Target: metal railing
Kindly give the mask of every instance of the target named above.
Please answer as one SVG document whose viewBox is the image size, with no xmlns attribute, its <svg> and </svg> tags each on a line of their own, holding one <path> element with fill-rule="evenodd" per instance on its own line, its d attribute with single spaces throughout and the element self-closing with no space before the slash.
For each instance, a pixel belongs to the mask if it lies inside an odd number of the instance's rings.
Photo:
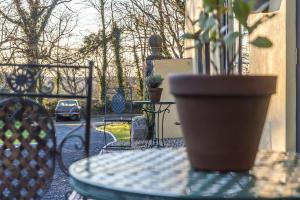
<svg viewBox="0 0 300 200">
<path fill-rule="evenodd" d="M 89 156 L 91 128 L 92 80 L 94 63 L 91 60 L 88 66 L 48 65 L 26 64 L 0 64 L 0 97 L 3 101 L 0 101 L 0 136 L 1 134 L 0 149 L 5 156 L 0 159 L 6 162 L 8 166 L 0 166 L 1 167 L 9 167 L 9 170 L 5 170 L 0 172 L 1 177 L 13 176 L 12 183 L 7 179 L 5 188 L 0 188 L 0 199 L 37 198 L 41 198 L 49 184 L 40 184 L 44 191 L 39 190 L 37 182 L 34 178 L 47 173 L 43 180 L 51 182 L 54 174 L 55 162 L 56 159 L 62 171 L 68 175 L 68 168 L 65 164 L 62 151 L 67 141 L 74 138 L 79 140 L 81 144 L 73 144 L 76 150 L 82 149 L 85 157 Z M 41 103 L 44 98 L 75 99 L 81 99 L 85 100 L 86 107 L 85 124 L 82 123 L 67 134 L 56 147 L 55 129 L 53 127 L 53 121 L 49 114 Z M 28 178 L 28 184 L 26 184 L 27 179 L 17 180 L 20 176 L 15 177 L 14 173 L 29 173 L 25 170 L 31 165 L 40 167 L 39 174 L 35 174 L 32 179 Z M 28 192 L 24 187 L 31 183 L 36 185 L 36 191 Z M 74 133 L 82 127 L 85 127 L 84 135 L 75 135 Z M 58 93 L 55 89 L 61 86 L 65 89 Z M 64 73 L 68 76 L 56 76 Z M 54 162 L 49 164 L 47 159 Z M 64 77 L 58 81 L 57 77 Z M 47 171 L 43 170 L 46 165 Z M 14 190 L 18 191 L 17 194 Z"/>
</svg>

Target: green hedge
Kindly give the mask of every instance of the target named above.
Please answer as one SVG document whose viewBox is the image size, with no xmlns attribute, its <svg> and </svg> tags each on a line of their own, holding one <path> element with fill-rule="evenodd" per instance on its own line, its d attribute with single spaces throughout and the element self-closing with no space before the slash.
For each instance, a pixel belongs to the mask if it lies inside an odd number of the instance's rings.
<svg viewBox="0 0 300 200">
<path fill-rule="evenodd" d="M 92 115 L 93 116 L 100 115 L 104 115 L 105 109 L 105 105 L 100 103 L 99 101 L 93 101 L 91 109 Z M 56 106 L 58 101 L 57 99 L 43 99 L 43 105 L 46 109 L 51 115 L 54 115 Z M 133 108 L 133 114 L 141 114 L 142 112 L 142 106 L 138 105 L 134 105 Z M 79 102 L 81 106 L 82 114 L 85 116 L 86 105 L 84 100 L 79 100 Z"/>
</svg>

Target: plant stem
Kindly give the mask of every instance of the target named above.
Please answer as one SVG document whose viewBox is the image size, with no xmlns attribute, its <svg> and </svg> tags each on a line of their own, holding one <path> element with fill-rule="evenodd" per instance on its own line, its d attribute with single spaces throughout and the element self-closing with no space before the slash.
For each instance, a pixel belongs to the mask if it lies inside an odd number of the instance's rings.
<svg viewBox="0 0 300 200">
<path fill-rule="evenodd" d="M 203 65 L 202 49 L 203 49 L 202 45 L 200 45 L 196 48 L 197 54 L 197 66 L 198 74 L 204 74 Z"/>
<path fill-rule="evenodd" d="M 206 72 L 205 70 L 206 75 L 210 75 L 210 61 L 211 63 L 210 55 L 210 43 L 206 43 L 205 46 L 205 66 Z"/>
<path fill-rule="evenodd" d="M 241 35 L 242 27 L 240 23 L 239 24 L 239 34 L 240 32 L 239 36 L 238 41 L 239 39 L 238 44 L 238 71 L 239 75 L 242 75 L 242 33 Z"/>
</svg>

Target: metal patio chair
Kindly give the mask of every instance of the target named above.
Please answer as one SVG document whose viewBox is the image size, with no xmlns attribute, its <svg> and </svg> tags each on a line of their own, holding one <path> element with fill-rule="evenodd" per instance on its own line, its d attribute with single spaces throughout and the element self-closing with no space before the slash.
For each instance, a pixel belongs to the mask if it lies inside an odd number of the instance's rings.
<svg viewBox="0 0 300 200">
<path fill-rule="evenodd" d="M 53 178 L 56 160 L 63 171 L 67 173 L 67 168 L 64 164 L 61 153 L 65 143 L 69 139 L 75 137 L 81 141 L 85 156 L 89 156 L 90 120 L 90 112 L 92 85 L 92 72 L 93 64 L 91 61 L 90 66 L 65 66 L 37 65 L 25 64 L 21 65 L 13 64 L 0 64 L 0 69 L 3 76 L 0 91 L 0 97 L 3 97 L 0 103 L 0 200 L 32 200 L 41 199 L 45 194 L 49 188 Z M 86 111 L 87 113 L 84 136 L 73 135 L 73 132 L 67 133 L 57 149 L 54 124 L 52 118 L 45 108 L 36 101 L 41 98 L 78 98 L 86 100 Z M 50 70 L 58 70 L 62 68 L 73 68 L 82 69 L 88 73 L 86 79 L 82 81 L 85 86 L 82 95 L 74 94 L 70 93 L 66 94 L 56 94 L 51 86 L 38 88 L 37 85 L 41 71 Z"/>
<path fill-rule="evenodd" d="M 129 145 L 123 146 L 117 146 L 109 145 L 107 142 L 106 131 L 106 127 L 108 124 L 119 123 L 127 123 L 131 126 L 133 117 L 133 112 L 132 114 L 133 109 L 132 94 L 132 88 L 106 88 L 105 91 L 105 102 L 104 121 L 103 119 L 104 125 L 104 135 L 105 149 L 120 148 L 131 148 L 131 127 L 130 128 L 130 138 Z"/>
</svg>

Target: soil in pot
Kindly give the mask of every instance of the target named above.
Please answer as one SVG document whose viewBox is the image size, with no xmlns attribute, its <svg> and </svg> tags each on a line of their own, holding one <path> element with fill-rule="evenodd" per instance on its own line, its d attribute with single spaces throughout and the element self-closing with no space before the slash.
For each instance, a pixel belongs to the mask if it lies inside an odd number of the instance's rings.
<svg viewBox="0 0 300 200">
<path fill-rule="evenodd" d="M 163 88 L 149 88 L 149 97 L 151 102 L 156 103 L 160 102 L 162 92 Z"/>
<path fill-rule="evenodd" d="M 276 91 L 276 77 L 272 76 L 208 76 L 186 75 L 175 75 L 170 77 L 170 82 L 171 92 L 175 95 L 177 107 L 182 125 L 182 128 L 186 142 L 188 155 L 193 168 L 201 170 L 218 171 L 243 171 L 251 169 L 254 163 L 265 121 L 271 95 Z"/>
</svg>

